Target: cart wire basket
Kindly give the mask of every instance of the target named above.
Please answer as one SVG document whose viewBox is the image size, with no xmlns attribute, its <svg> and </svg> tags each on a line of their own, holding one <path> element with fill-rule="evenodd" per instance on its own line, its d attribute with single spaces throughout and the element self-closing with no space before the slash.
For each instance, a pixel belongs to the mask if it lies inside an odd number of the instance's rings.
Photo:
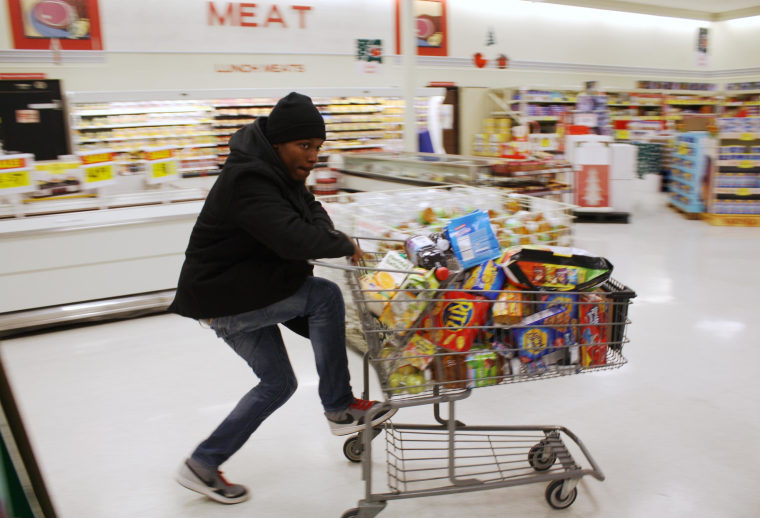
<svg viewBox="0 0 760 518">
<path fill-rule="evenodd" d="M 627 340 L 628 308 L 636 293 L 614 279 L 608 279 L 592 291 L 536 291 L 511 289 L 488 292 L 465 288 L 470 271 L 461 270 L 455 258 L 447 264 L 451 274 L 445 281 L 434 281 L 429 272 L 386 269 L 379 266 L 385 252 L 365 253 L 359 265 L 344 267 L 367 347 L 365 355 L 365 398 L 370 365 L 377 374 L 386 401 L 381 408 L 432 405 L 436 424 L 400 424 L 389 420 L 380 428 L 367 428 L 344 443 L 344 453 L 349 460 L 362 463 L 366 492 L 358 507 L 347 510 L 343 518 L 376 516 L 390 500 L 484 490 L 548 481 L 545 495 L 547 503 L 556 510 L 569 507 L 577 497 L 577 483 L 588 474 L 601 481 L 605 476 L 581 440 L 567 428 L 556 425 L 500 426 L 468 426 L 456 419 L 455 402 L 468 398 L 474 389 L 619 368 L 627 362 L 622 353 Z M 371 444 L 374 437 L 384 432 L 388 492 L 373 492 Z M 363 279 L 381 272 L 421 276 L 429 282 L 394 288 L 368 288 Z M 442 419 L 440 405 L 446 404 L 449 415 Z M 375 412 L 374 406 L 366 420 L 370 423 Z M 359 244 L 373 238 L 355 238 Z M 392 239 L 386 248 L 393 249 Z"/>
</svg>

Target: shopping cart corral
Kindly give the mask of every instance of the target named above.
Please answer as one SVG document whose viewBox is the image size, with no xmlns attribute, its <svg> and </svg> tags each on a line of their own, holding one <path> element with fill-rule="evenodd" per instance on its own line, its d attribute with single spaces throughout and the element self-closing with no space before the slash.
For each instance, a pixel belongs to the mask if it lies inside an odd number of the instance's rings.
<svg viewBox="0 0 760 518">
<path fill-rule="evenodd" d="M 385 251 L 366 253 L 360 265 L 338 265 L 344 271 L 366 344 L 364 359 L 364 397 L 368 399 L 370 367 L 377 374 L 384 397 L 384 405 L 371 409 L 367 422 L 384 407 L 403 408 L 430 404 L 436 424 L 403 424 L 389 419 L 381 428 L 368 428 L 346 440 L 343 451 L 349 460 L 362 463 L 365 494 L 356 507 L 345 512 L 343 517 L 371 518 L 378 514 L 391 500 L 485 490 L 545 482 L 547 504 L 556 509 L 568 508 L 576 499 L 578 482 L 587 475 L 604 481 L 603 472 L 581 440 L 567 428 L 558 425 L 474 426 L 456 420 L 456 403 L 471 396 L 476 389 L 617 368 L 626 363 L 622 348 L 627 341 L 628 306 L 636 293 L 611 278 L 591 291 L 560 291 L 500 290 L 483 298 L 483 291 L 462 287 L 466 271 L 449 264 L 452 275 L 438 284 L 390 289 L 368 288 L 362 277 L 376 272 L 397 273 L 401 271 L 379 267 Z M 388 489 L 377 493 L 373 479 L 372 446 L 374 437 L 384 434 Z M 357 238 L 362 249 L 391 250 L 395 243 L 389 238 L 383 247 L 361 244 L 368 238 Z M 503 314 L 505 300 L 512 305 L 510 318 L 494 318 Z"/>
</svg>

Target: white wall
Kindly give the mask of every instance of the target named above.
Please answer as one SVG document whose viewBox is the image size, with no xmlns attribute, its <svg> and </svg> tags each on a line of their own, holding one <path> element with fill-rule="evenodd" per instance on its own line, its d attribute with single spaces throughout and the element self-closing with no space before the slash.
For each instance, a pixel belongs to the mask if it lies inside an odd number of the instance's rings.
<svg viewBox="0 0 760 518">
<path fill-rule="evenodd" d="M 710 46 L 714 49 L 713 56 L 716 68 L 723 70 L 729 70 L 749 68 L 755 68 L 760 66 L 760 16 L 751 17 L 724 21 L 713 24 L 710 37 Z"/>
<path fill-rule="evenodd" d="M 521 60 L 685 69 L 695 69 L 694 53 L 697 37 L 697 28 L 705 22 L 542 3 L 519 0 L 452 0 L 450 22 L 452 41 L 451 56 L 470 56 L 475 52 L 504 53 L 513 60 Z M 485 46 L 488 28 L 493 28 L 497 44 L 490 47 Z"/>
<path fill-rule="evenodd" d="M 460 85 L 497 87 L 526 85 L 579 86 L 586 80 L 598 80 L 604 87 L 631 88 L 640 79 L 724 82 L 709 73 L 726 69 L 749 69 L 736 77 L 760 76 L 748 68 L 758 66 L 760 17 L 711 24 L 709 67 L 699 68 L 695 61 L 696 30 L 707 22 L 590 9 L 518 0 L 449 0 L 450 59 L 427 61 L 414 72 L 418 87 L 433 81 L 452 81 Z M 178 47 L 166 34 L 188 34 L 175 28 L 162 36 L 154 21 L 149 24 L 156 52 L 130 52 L 128 42 L 130 28 L 140 24 L 141 13 L 130 15 L 125 6 L 159 5 L 151 0 L 100 0 L 106 52 L 101 63 L 73 64 L 64 55 L 64 64 L 42 63 L 3 63 L 2 56 L 13 55 L 6 1 L 0 8 L 0 72 L 45 72 L 52 78 L 62 78 L 67 91 L 160 89 L 251 88 L 260 87 L 403 86 L 403 70 L 394 57 L 386 58 L 385 72 L 380 75 L 359 74 L 352 54 L 356 37 L 382 38 L 386 54 L 394 50 L 393 0 L 303 0 L 319 10 L 345 10 L 348 3 L 356 8 L 350 15 L 315 17 L 307 38 L 302 41 L 297 30 L 292 32 L 296 46 L 306 52 L 319 52 L 325 45 L 332 50 L 344 40 L 346 51 L 315 54 L 283 53 L 274 46 L 252 45 L 248 48 L 245 40 L 231 53 L 209 53 L 204 38 L 189 41 L 182 35 L 182 46 L 196 48 L 186 53 L 161 53 Z M 203 25 L 201 0 L 163 0 L 160 12 L 170 14 L 172 4 L 188 23 Z M 230 65 L 298 64 L 303 72 L 219 73 L 216 69 Z M 471 63 L 472 54 L 479 51 L 491 58 L 504 52 L 514 65 L 508 70 L 476 69 Z M 486 47 L 487 30 L 493 30 L 498 44 Z M 322 44 L 315 33 L 330 33 L 330 40 Z"/>
</svg>

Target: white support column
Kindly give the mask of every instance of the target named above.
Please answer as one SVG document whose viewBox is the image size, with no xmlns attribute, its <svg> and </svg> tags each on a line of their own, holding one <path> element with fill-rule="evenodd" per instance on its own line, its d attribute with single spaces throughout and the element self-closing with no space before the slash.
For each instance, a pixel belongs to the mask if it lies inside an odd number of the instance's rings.
<svg viewBox="0 0 760 518">
<path fill-rule="evenodd" d="M 404 114 L 404 129 L 403 138 L 404 150 L 408 152 L 416 152 L 418 148 L 418 139 L 415 106 L 415 71 L 417 50 L 416 45 L 416 33 L 414 19 L 414 0 L 400 0 L 400 24 L 401 56 L 405 107 Z"/>
</svg>

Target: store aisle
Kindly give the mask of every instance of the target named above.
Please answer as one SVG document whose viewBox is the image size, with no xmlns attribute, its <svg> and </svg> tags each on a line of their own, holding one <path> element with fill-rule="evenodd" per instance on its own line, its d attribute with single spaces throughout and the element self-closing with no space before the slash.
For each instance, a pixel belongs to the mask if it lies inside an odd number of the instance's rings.
<svg viewBox="0 0 760 518">
<path fill-rule="evenodd" d="M 463 494 L 394 501 L 378 516 L 426 518 L 473 516 L 620 518 L 757 516 L 760 451 L 754 445 L 760 432 L 760 386 L 756 366 L 760 363 L 757 266 L 760 255 L 760 230 L 716 227 L 685 219 L 666 208 L 659 194 L 637 205 L 630 225 L 581 224 L 576 227 L 576 245 L 608 257 L 615 266 L 614 276 L 638 293 L 631 311 L 630 343 L 625 350 L 630 363 L 618 371 L 480 389 L 458 406 L 458 418 L 469 424 L 563 424 L 579 435 L 603 469 L 608 480 L 583 479 L 576 503 L 568 511 L 553 511 L 544 501 L 545 484 Z M 210 331 L 189 320 L 171 314 L 5 340 L 0 351 L 55 506 L 63 518 L 208 517 L 294 517 L 337 518 L 364 496 L 359 466 L 348 463 L 340 452 L 344 440 L 331 436 L 318 404 L 315 372 L 309 343 L 288 333 L 289 351 L 301 384 L 293 399 L 265 423 L 253 438 L 223 469 L 232 481 L 249 485 L 253 499 L 237 506 L 220 506 L 182 488 L 171 479 L 176 466 L 255 381 L 245 365 Z M 431 422 L 430 407 L 400 410 L 397 421 Z M 355 390 L 361 389 L 361 360 L 350 352 Z M 384 455 L 378 453 L 375 462 L 378 488 L 384 490 Z"/>
</svg>

